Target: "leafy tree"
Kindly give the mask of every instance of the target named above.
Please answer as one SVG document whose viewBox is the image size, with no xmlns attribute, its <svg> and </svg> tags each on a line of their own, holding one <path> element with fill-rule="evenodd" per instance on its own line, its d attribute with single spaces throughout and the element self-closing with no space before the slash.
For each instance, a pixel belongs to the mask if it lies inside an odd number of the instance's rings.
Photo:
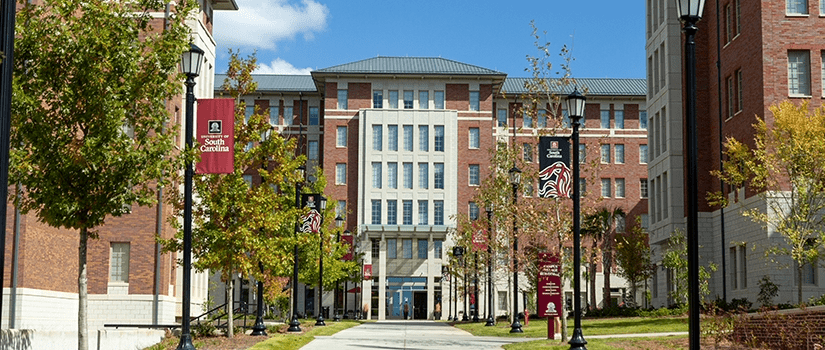
<svg viewBox="0 0 825 350">
<path fill-rule="evenodd" d="M 648 241 L 648 233 L 641 227 L 638 217 L 636 223 L 628 227 L 624 233 L 616 235 L 615 257 L 618 268 L 617 274 L 628 281 L 631 287 L 631 300 L 636 301 L 636 297 L 639 284 L 650 278 L 655 271 L 655 266 L 651 261 L 651 252 Z"/>
<path fill-rule="evenodd" d="M 663 265 L 672 271 L 676 288 L 671 292 L 670 297 L 679 305 L 688 305 L 688 263 L 686 239 L 685 231 L 677 230 L 671 233 L 663 258 Z M 699 290 L 700 296 L 703 300 L 710 293 L 709 286 L 710 273 L 716 271 L 717 267 L 714 263 L 710 262 L 707 267 L 703 266 L 699 266 Z"/>
<path fill-rule="evenodd" d="M 592 240 L 592 245 L 590 249 L 591 256 L 590 261 L 590 275 L 589 275 L 591 291 L 590 295 L 591 303 L 591 309 L 596 308 L 596 264 L 598 260 L 597 253 L 602 252 L 603 278 L 604 276 L 603 299 L 604 307 L 608 307 L 611 301 L 610 292 L 610 271 L 612 270 L 615 235 L 617 228 L 618 221 L 625 215 L 623 210 L 618 207 L 611 209 L 602 207 L 590 214 L 583 220 L 582 229 L 582 234 L 589 236 Z"/>
<path fill-rule="evenodd" d="M 78 271 L 78 349 L 87 349 L 87 243 L 99 235 L 95 229 L 105 223 L 107 217 L 126 215 L 130 205 L 150 205 L 154 202 L 156 185 L 163 183 L 164 172 L 173 171 L 173 159 L 175 128 L 168 125 L 170 118 L 165 102 L 181 94 L 183 78 L 178 70 L 181 54 L 187 49 L 189 30 L 184 21 L 195 3 L 182 2 L 177 5 L 166 29 L 152 27 L 152 11 L 164 7 L 164 2 L 151 0 L 136 2 L 106 1 L 44 0 L 35 5 L 27 2 L 17 12 L 13 87 L 11 153 L 10 181 L 19 183 L 27 188 L 14 202 L 24 212 L 34 211 L 40 220 L 53 227 L 79 230 Z"/>
<path fill-rule="evenodd" d="M 807 101 L 798 106 L 788 100 L 770 107 L 773 117 L 771 121 L 759 118 L 753 126 L 755 133 L 753 142 L 748 143 L 732 138 L 726 140 L 724 153 L 727 158 L 723 163 L 723 170 L 713 173 L 734 188 L 747 188 L 749 193 L 757 193 L 766 202 L 767 210 L 742 209 L 743 215 L 760 224 L 768 231 L 777 232 L 783 239 L 781 243 L 766 249 L 766 257 L 775 263 L 781 263 L 780 258 L 789 256 L 796 264 L 796 277 L 801 282 L 803 269 L 806 264 L 817 264 L 825 252 L 825 218 L 821 214 L 825 208 L 825 131 L 825 110 L 819 108 L 811 111 Z M 724 205 L 729 205 L 721 192 L 709 196 L 715 202 Z M 798 283 L 797 295 L 798 303 L 802 303 L 802 283 Z"/>
</svg>

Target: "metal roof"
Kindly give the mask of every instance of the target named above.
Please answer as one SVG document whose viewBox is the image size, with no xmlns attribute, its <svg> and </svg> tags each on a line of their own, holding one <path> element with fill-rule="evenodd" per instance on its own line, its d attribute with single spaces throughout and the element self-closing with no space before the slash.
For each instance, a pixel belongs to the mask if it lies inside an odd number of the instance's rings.
<svg viewBox="0 0 825 350">
<path fill-rule="evenodd" d="M 258 82 L 258 87 L 257 91 L 268 92 L 317 92 L 312 76 L 308 75 L 289 75 L 267 74 L 252 74 L 253 81 Z M 215 80 L 216 90 L 220 89 L 227 74 L 215 74 Z"/>
<path fill-rule="evenodd" d="M 644 96 L 647 92 L 647 84 L 646 79 L 630 79 L 608 78 L 576 78 L 575 80 L 580 92 L 586 89 L 586 95 L 611 96 Z M 525 82 L 532 80 L 532 78 L 507 78 L 502 88 L 502 93 L 509 94 L 516 94 L 529 93 L 529 90 L 525 88 Z M 562 91 L 556 92 L 559 94 L 570 94 L 573 90 L 573 85 L 563 86 Z"/>
<path fill-rule="evenodd" d="M 334 66 L 314 71 L 311 73 L 368 74 L 400 74 L 447 75 L 495 75 L 506 76 L 506 73 L 455 61 L 439 57 L 384 57 L 380 56 L 349 63 Z"/>
</svg>

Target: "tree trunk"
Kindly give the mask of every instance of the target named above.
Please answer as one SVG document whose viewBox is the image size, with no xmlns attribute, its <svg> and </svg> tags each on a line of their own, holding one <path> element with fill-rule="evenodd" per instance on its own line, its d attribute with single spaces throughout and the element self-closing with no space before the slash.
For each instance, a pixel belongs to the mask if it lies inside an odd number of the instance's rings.
<svg viewBox="0 0 825 350">
<path fill-rule="evenodd" d="M 80 237 L 78 253 L 78 259 L 79 263 L 78 268 L 78 339 L 78 350 L 88 350 L 87 307 L 88 298 L 87 287 L 88 283 L 87 274 L 87 255 L 88 233 L 88 229 L 84 227 L 80 229 Z"/>
<path fill-rule="evenodd" d="M 588 309 L 593 310 L 597 307 L 596 298 L 596 262 L 595 264 L 597 254 L 596 253 L 596 244 L 595 239 L 591 248 L 591 255 L 589 265 L 589 276 L 588 276 L 590 284 L 590 304 Z"/>
<path fill-rule="evenodd" d="M 610 237 L 607 237 L 604 242 L 603 257 L 603 275 L 604 279 L 603 298 L 603 307 L 607 307 L 612 306 L 611 292 L 611 288 L 610 279 L 612 267 L 612 258 L 610 242 Z"/>
<path fill-rule="evenodd" d="M 802 304 L 802 287 L 803 283 L 802 278 L 802 273 L 803 265 L 801 264 L 796 264 L 800 267 L 797 268 L 797 278 L 798 276 L 797 284 L 798 304 Z"/>
<path fill-rule="evenodd" d="M 228 292 L 227 300 L 228 310 L 227 315 L 228 319 L 227 324 L 227 329 L 226 333 L 228 338 L 234 338 L 234 276 L 232 272 L 230 272 L 229 277 L 227 284 L 227 294 Z"/>
</svg>

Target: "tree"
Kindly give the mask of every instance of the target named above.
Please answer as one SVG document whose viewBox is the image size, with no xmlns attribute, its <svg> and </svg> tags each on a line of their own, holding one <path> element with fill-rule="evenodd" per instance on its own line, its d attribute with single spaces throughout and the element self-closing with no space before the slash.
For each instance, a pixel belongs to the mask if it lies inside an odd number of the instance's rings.
<svg viewBox="0 0 825 350">
<path fill-rule="evenodd" d="M 742 214 L 769 231 L 778 232 L 783 241 L 766 249 L 766 256 L 771 262 L 785 264 L 778 259 L 789 256 L 796 264 L 796 276 L 799 281 L 797 291 L 798 302 L 802 303 L 802 272 L 806 264 L 816 265 L 825 252 L 825 218 L 821 214 L 825 208 L 825 149 L 825 110 L 818 108 L 811 112 L 807 101 L 799 105 L 786 101 L 769 107 L 773 115 L 772 122 L 759 118 L 753 126 L 755 133 L 753 142 L 749 144 L 731 137 L 726 140 L 724 153 L 727 158 L 723 163 L 723 170 L 713 173 L 735 189 L 747 188 L 749 193 L 756 193 L 766 202 L 767 210 L 742 208 Z M 728 206 L 727 198 L 720 192 L 710 196 L 715 203 Z"/>
<path fill-rule="evenodd" d="M 639 284 L 651 277 L 655 271 L 655 266 L 651 261 L 651 252 L 648 241 L 648 234 L 641 226 L 638 217 L 636 223 L 628 227 L 625 232 L 616 236 L 615 258 L 618 269 L 617 274 L 628 281 L 631 287 L 631 300 L 636 301 L 636 297 Z"/>
<path fill-rule="evenodd" d="M 184 21 L 194 7 L 186 2 L 178 3 L 166 29 L 151 27 L 152 11 L 164 7 L 164 1 L 119 2 L 88 2 L 72 0 L 46 0 L 37 5 L 26 3 L 18 12 L 14 67 L 12 117 L 10 181 L 19 183 L 26 188 L 14 201 L 23 213 L 33 211 L 41 221 L 53 227 L 79 230 L 78 271 L 78 349 L 87 349 L 87 241 L 98 237 L 97 228 L 104 224 L 107 217 L 128 214 L 130 204 L 151 205 L 155 200 L 155 187 L 164 183 L 164 172 L 174 172 L 173 159 L 175 128 L 168 125 L 171 118 L 165 102 L 181 94 L 183 76 L 177 71 L 181 54 L 187 49 L 189 30 Z"/>
<path fill-rule="evenodd" d="M 618 228 L 619 221 L 624 218 L 624 211 L 618 207 L 611 209 L 605 207 L 601 207 L 589 215 L 583 220 L 582 233 L 584 235 L 590 236 L 592 240 L 590 264 L 590 279 L 591 291 L 590 295 L 591 303 L 591 309 L 596 308 L 596 264 L 598 260 L 597 253 L 602 252 L 602 259 L 604 283 L 603 292 L 603 307 L 609 307 L 611 298 L 610 293 L 610 274 L 613 264 L 614 236 Z"/>
<path fill-rule="evenodd" d="M 672 232 L 667 244 L 662 263 L 673 275 L 673 281 L 677 287 L 671 291 L 669 297 L 678 305 L 688 306 L 688 264 L 686 238 L 686 233 L 680 229 Z M 700 296 L 703 300 L 710 293 L 709 286 L 710 273 L 716 271 L 717 267 L 714 263 L 710 262 L 707 267 L 703 266 L 699 266 L 699 288 Z"/>
</svg>

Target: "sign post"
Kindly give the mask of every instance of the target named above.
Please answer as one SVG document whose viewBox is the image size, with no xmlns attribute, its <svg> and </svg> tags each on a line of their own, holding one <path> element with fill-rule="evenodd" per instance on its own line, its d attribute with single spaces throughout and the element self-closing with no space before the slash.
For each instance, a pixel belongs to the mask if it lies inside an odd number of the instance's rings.
<svg viewBox="0 0 825 350">
<path fill-rule="evenodd" d="M 558 255 L 547 253 L 539 253 L 538 258 L 538 286 L 537 290 L 538 310 L 538 317 L 548 317 L 548 339 L 554 339 L 555 327 L 552 326 L 555 317 L 563 317 L 561 291 L 561 267 Z"/>
</svg>

